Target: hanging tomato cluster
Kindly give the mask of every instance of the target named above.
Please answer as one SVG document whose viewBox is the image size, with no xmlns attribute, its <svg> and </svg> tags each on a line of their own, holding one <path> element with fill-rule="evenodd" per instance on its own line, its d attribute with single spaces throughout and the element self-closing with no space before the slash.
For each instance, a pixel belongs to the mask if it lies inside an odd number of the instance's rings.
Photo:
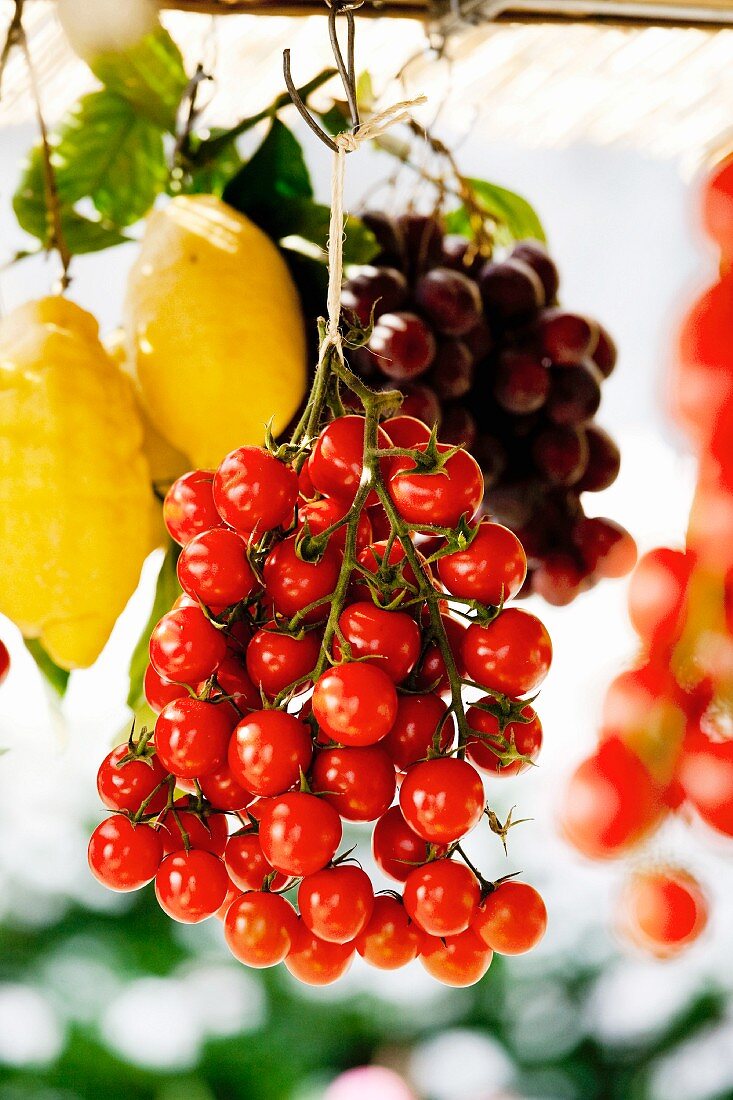
<svg viewBox="0 0 733 1100">
<path fill-rule="evenodd" d="M 694 303 L 681 328 L 672 387 L 674 415 L 693 443 L 699 462 L 698 481 L 684 549 L 658 548 L 642 557 L 632 578 L 629 593 L 629 615 L 642 644 L 642 657 L 637 667 L 619 675 L 606 694 L 599 748 L 575 771 L 564 799 L 563 824 L 567 837 L 580 851 L 594 859 L 622 856 L 638 848 L 671 812 L 694 815 L 717 833 L 733 838 L 733 743 L 730 726 L 733 703 L 733 276 L 728 270 L 733 254 L 733 161 L 726 161 L 710 176 L 704 192 L 705 227 L 721 249 L 723 275 Z M 636 942 L 659 955 L 673 954 L 697 938 L 706 924 L 707 904 L 693 876 L 674 868 L 662 868 L 632 877 L 624 893 L 622 924 Z"/>
<path fill-rule="evenodd" d="M 376 319 L 368 344 L 352 354 L 353 367 L 368 381 L 400 385 L 406 395 L 405 409 L 429 423 L 440 423 L 441 437 L 452 443 L 462 443 L 478 458 L 487 481 L 487 512 L 516 532 L 526 548 L 530 565 L 522 596 L 534 591 L 552 604 L 564 605 L 605 577 L 619 577 L 631 571 L 637 555 L 632 537 L 612 519 L 586 517 L 580 495 L 609 488 L 619 474 L 620 456 L 616 444 L 594 419 L 601 400 L 601 385 L 614 369 L 617 351 L 608 332 L 593 320 L 558 307 L 559 274 L 553 260 L 539 241 L 521 241 L 502 261 L 489 260 L 464 238 L 444 234 L 439 219 L 412 213 L 393 218 L 374 211 L 363 216 L 383 249 L 372 266 L 357 269 L 344 287 L 343 301 L 347 316 L 356 316 L 362 325 Z"/>
<path fill-rule="evenodd" d="M 480 772 L 494 779 L 514 775 L 536 759 L 542 742 L 541 722 L 525 697 L 535 693 L 549 669 L 552 645 L 542 622 L 524 610 L 504 605 L 524 584 L 527 559 L 513 532 L 477 516 L 485 492 L 481 469 L 467 451 L 439 442 L 422 421 L 393 412 L 400 395 L 372 393 L 332 354 L 326 353 L 315 379 L 313 395 L 292 443 L 278 448 L 242 447 L 227 456 L 216 471 L 196 470 L 176 480 L 165 499 L 164 516 L 171 537 L 182 546 L 177 571 L 183 592 L 152 632 L 145 687 L 149 704 L 158 714 L 155 727 L 111 752 L 99 769 L 98 792 L 112 814 L 92 834 L 88 856 L 93 873 L 110 889 L 135 890 L 154 879 L 157 898 L 170 917 L 188 923 L 220 915 L 232 954 L 250 967 L 282 963 L 305 983 L 326 984 L 345 974 L 356 951 L 376 967 L 394 969 L 419 956 L 429 973 L 451 985 L 471 985 L 487 971 L 494 950 L 512 954 L 534 947 L 545 929 L 545 909 L 540 895 L 524 882 L 486 880 L 464 855 L 460 840 L 482 822 L 504 840 L 511 821 L 501 823 L 487 805 Z M 341 845 L 343 823 L 371 823 L 374 862 L 405 891 L 376 893 L 368 875 Z M 339 408 L 341 381 L 356 387 L 366 415 L 339 415 L 319 430 L 325 403 Z M 476 697 L 469 709 L 462 698 L 468 686 Z"/>
</svg>

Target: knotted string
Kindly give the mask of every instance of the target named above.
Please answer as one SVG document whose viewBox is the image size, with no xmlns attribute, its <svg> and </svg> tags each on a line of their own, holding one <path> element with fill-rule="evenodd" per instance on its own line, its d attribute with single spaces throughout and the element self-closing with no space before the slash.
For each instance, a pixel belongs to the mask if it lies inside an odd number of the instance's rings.
<svg viewBox="0 0 733 1100">
<path fill-rule="evenodd" d="M 341 295 L 343 276 L 344 212 L 344 183 L 346 154 L 357 150 L 362 143 L 378 137 L 394 125 L 408 120 L 413 109 L 426 101 L 426 97 L 421 95 L 413 99 L 398 102 L 369 118 L 354 132 L 344 132 L 334 138 L 338 150 L 334 154 L 331 184 L 331 203 L 328 245 L 328 268 L 329 274 L 327 304 L 327 323 L 326 330 L 319 352 L 321 362 L 329 346 L 333 348 L 343 362 L 343 347 L 340 333 Z"/>
</svg>

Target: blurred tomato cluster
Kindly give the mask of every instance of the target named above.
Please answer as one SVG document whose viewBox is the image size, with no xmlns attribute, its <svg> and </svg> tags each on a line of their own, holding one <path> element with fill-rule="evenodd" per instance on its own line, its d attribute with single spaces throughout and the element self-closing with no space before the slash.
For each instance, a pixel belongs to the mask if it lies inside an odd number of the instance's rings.
<svg viewBox="0 0 733 1100">
<path fill-rule="evenodd" d="M 721 252 L 720 277 L 689 309 L 679 333 L 670 389 L 673 415 L 693 445 L 698 463 L 697 482 L 684 549 L 660 547 L 642 556 L 629 587 L 629 616 L 642 646 L 636 666 L 614 678 L 606 693 L 598 747 L 572 774 L 562 805 L 562 829 L 569 842 L 590 859 L 611 859 L 637 852 L 671 813 L 692 822 L 696 817 L 719 834 L 733 838 L 733 560 L 733 268 L 733 157 L 722 162 L 706 180 L 703 195 L 704 227 Z M 633 942 L 657 956 L 675 955 L 699 936 L 707 921 L 707 900 L 695 877 L 678 867 L 647 864 L 630 874 L 621 898 L 620 925 Z"/>
</svg>

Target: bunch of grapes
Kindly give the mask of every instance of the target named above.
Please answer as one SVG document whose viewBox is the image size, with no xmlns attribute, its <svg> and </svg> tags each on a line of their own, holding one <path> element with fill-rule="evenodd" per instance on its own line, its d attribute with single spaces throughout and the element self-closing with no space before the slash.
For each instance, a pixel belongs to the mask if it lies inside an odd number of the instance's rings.
<svg viewBox="0 0 733 1100">
<path fill-rule="evenodd" d="M 311 403 L 298 441 L 279 448 L 242 447 L 227 456 L 216 471 L 194 470 L 173 484 L 163 506 L 168 531 L 181 548 L 177 572 L 183 592 L 153 630 L 144 692 L 158 720 L 107 756 L 98 772 L 98 793 L 111 814 L 92 834 L 88 857 L 95 877 L 114 890 L 135 890 L 154 880 L 158 903 L 175 920 L 191 923 L 219 915 L 233 956 L 252 968 L 283 964 L 307 984 L 330 984 L 346 972 L 356 951 L 375 967 L 395 969 L 418 957 L 430 974 L 449 985 L 468 986 L 483 977 L 495 951 L 511 954 L 531 949 L 543 934 L 547 915 L 538 891 L 510 877 L 489 882 L 465 855 L 460 841 L 480 823 L 505 841 L 508 828 L 487 805 L 482 775 L 497 781 L 516 774 L 536 760 L 542 741 L 541 722 L 525 696 L 536 693 L 550 666 L 551 642 L 539 618 L 507 604 L 524 583 L 527 559 L 514 533 L 479 516 L 484 489 L 480 467 L 467 451 L 441 443 L 421 421 L 401 414 L 378 419 L 388 395 L 372 393 L 354 378 L 367 415 L 341 415 L 321 428 Z M 350 850 L 340 852 L 344 823 L 369 823 L 374 863 L 395 885 L 379 892 Z M 314 393 L 332 393 L 334 380 L 320 370 Z M 416 542 L 427 534 L 441 544 L 427 558 Z"/>
<path fill-rule="evenodd" d="M 466 239 L 444 234 L 438 219 L 412 213 L 393 219 L 378 211 L 363 216 L 382 248 L 373 265 L 354 270 L 342 296 L 346 319 L 356 317 L 361 326 L 374 325 L 368 343 L 351 354 L 351 367 L 372 384 L 399 384 L 406 396 L 404 410 L 440 428 L 443 440 L 464 444 L 480 462 L 487 483 L 486 512 L 519 534 L 529 557 L 529 569 L 522 596 L 535 591 L 552 604 L 564 605 L 604 577 L 621 577 L 633 567 L 636 552 L 632 536 L 611 519 L 585 517 L 580 495 L 609 488 L 619 474 L 620 456 L 615 442 L 593 419 L 600 405 L 602 381 L 615 369 L 616 349 L 608 332 L 595 321 L 557 306 L 558 270 L 542 244 L 532 240 L 519 242 L 505 259 L 486 261 Z"/>
</svg>

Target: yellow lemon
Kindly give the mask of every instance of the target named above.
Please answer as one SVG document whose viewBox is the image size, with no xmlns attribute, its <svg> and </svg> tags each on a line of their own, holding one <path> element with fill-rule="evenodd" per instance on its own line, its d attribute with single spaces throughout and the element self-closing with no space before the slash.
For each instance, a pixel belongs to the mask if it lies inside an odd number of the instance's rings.
<svg viewBox="0 0 733 1100">
<path fill-rule="evenodd" d="M 0 322 L 0 543 L 4 549 L 0 577 L 0 611 L 13 620 L 28 638 L 38 638 L 56 663 L 67 669 L 89 666 L 101 652 L 115 622 L 138 583 L 141 566 L 152 545 L 154 507 L 148 465 L 142 451 L 142 429 L 129 384 L 99 341 L 96 319 L 76 305 L 58 296 L 24 304 Z"/>
<path fill-rule="evenodd" d="M 145 411 L 156 428 L 173 447 L 189 456 L 197 467 L 215 467 L 229 451 L 241 445 L 262 443 L 267 423 L 272 421 L 275 434 L 285 427 L 303 398 L 306 382 L 304 325 L 297 293 L 281 254 L 267 236 L 251 222 L 212 195 L 180 196 L 150 216 L 138 258 L 131 272 L 125 308 L 128 357 Z"/>
</svg>

